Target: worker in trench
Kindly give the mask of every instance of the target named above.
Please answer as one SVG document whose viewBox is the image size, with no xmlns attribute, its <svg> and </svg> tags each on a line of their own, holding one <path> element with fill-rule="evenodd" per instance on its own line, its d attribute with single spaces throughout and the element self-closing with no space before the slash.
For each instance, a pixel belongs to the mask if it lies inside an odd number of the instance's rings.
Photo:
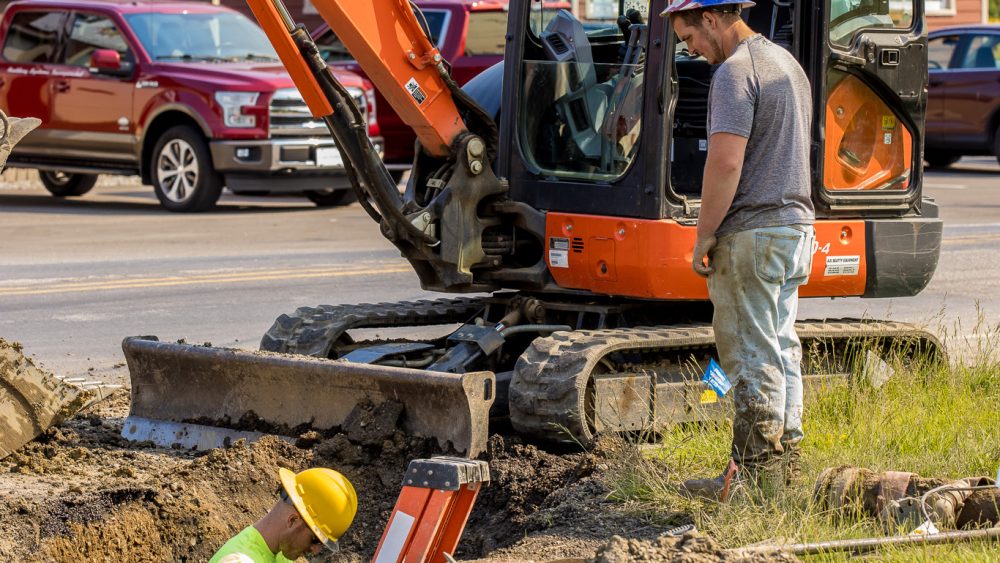
<svg viewBox="0 0 1000 563">
<path fill-rule="evenodd" d="M 692 495 L 725 500 L 734 479 L 784 486 L 798 470 L 798 446 L 802 438 L 802 408 L 801 345 L 794 328 L 798 301 L 797 288 L 809 279 L 815 238 L 809 154 L 812 102 L 809 82 L 800 65 L 789 52 L 754 31 L 740 18 L 741 11 L 755 3 L 730 0 L 672 0 L 661 15 L 668 17 L 678 40 L 686 42 L 689 51 L 717 67 L 710 86 L 707 128 L 709 140 L 692 266 L 696 273 L 706 278 L 714 311 L 713 324 L 720 364 L 733 383 L 735 410 L 731 460 L 720 478 L 687 480 L 681 489 Z"/>
<path fill-rule="evenodd" d="M 333 552 L 339 551 L 337 541 L 349 528 L 357 511 L 357 495 L 351 483 L 339 472 L 325 468 L 311 468 L 296 474 L 284 468 L 279 468 L 280 485 L 278 492 L 280 498 L 267 514 L 226 542 L 211 559 L 209 563 L 280 563 L 292 561 L 307 553 L 316 554 L 324 547 Z"/>
</svg>

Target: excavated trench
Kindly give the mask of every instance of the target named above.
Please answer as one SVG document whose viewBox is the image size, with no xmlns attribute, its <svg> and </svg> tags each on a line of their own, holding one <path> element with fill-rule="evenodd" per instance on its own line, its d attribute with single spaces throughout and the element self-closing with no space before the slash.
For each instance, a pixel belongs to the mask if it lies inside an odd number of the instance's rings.
<svg viewBox="0 0 1000 563">
<path fill-rule="evenodd" d="M 0 509 L 0 558 L 7 560 L 205 560 L 231 535 L 267 511 L 275 499 L 277 467 L 299 470 L 316 464 L 335 468 L 347 475 L 359 493 L 359 513 L 344 539 L 338 561 L 370 560 L 398 495 L 401 478 L 409 460 L 441 454 L 431 441 L 409 438 L 395 427 L 399 409 L 367 405 L 336 435 L 305 434 L 294 443 L 270 436 L 252 444 L 238 442 L 229 448 L 200 452 L 156 448 L 150 443 L 129 443 L 118 435 L 128 407 L 127 392 L 120 392 L 41 437 L 0 462 L 0 492 L 5 500 Z M 548 560 L 562 558 L 592 559 L 602 549 L 602 561 L 632 560 L 640 553 L 668 554 L 685 545 L 678 540 L 656 541 L 665 528 L 683 522 L 685 516 L 629 510 L 609 500 L 602 476 L 623 454 L 614 443 L 597 442 L 588 452 L 549 452 L 507 436 L 493 435 L 485 458 L 490 464 L 492 482 L 481 491 L 456 557 Z M 687 542 L 704 552 L 705 560 L 725 560 L 724 554 L 708 541 Z M 608 543 L 615 534 L 630 538 L 632 543 Z"/>
</svg>

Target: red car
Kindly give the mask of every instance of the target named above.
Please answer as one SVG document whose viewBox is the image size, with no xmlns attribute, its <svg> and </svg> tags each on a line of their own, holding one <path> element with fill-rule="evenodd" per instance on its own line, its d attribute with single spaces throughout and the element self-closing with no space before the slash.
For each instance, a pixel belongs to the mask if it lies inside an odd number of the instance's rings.
<svg viewBox="0 0 1000 563">
<path fill-rule="evenodd" d="M 44 185 L 56 196 L 81 196 L 93 187 L 98 174 L 137 174 L 154 189 L 163 206 L 174 211 L 198 211 L 213 207 L 224 186 L 235 192 L 302 192 L 319 205 L 341 205 L 355 199 L 340 155 L 323 122 L 315 121 L 258 25 L 236 11 L 202 2 L 117 2 L 102 0 L 34 0 L 10 3 L 0 22 L 0 105 L 9 115 L 40 118 L 44 124 L 15 147 L 7 165 L 38 169 Z M 365 79 L 344 70 L 337 75 L 369 118 L 371 134 L 376 129 L 374 91 Z"/>
<path fill-rule="evenodd" d="M 508 2 L 493 0 L 414 0 L 414 4 L 421 10 L 429 28 L 431 40 L 451 67 L 451 73 L 458 85 L 463 85 L 486 69 L 503 60 L 506 43 Z M 391 108 L 381 94 L 377 94 L 379 134 L 385 139 L 385 163 L 394 174 L 399 174 L 412 164 L 415 134 Z M 312 35 L 325 59 L 331 66 L 364 75 L 360 67 L 326 24 L 315 30 Z M 544 11 L 539 11 L 540 29 L 560 8 L 570 8 L 569 2 L 554 2 L 546 1 Z"/>
<path fill-rule="evenodd" d="M 930 165 L 945 167 L 959 160 L 963 155 L 995 155 L 1000 161 L 1000 25 L 979 25 L 939 29 L 929 33 L 928 42 L 929 86 L 926 119 L 926 138 L 925 159 Z"/>
</svg>

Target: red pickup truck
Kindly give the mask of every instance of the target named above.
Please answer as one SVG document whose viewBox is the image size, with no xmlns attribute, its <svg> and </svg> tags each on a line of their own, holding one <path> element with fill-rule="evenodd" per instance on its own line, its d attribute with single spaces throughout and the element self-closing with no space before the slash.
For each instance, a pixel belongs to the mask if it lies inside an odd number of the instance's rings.
<svg viewBox="0 0 1000 563">
<path fill-rule="evenodd" d="M 172 211 L 201 211 L 213 207 L 224 186 L 236 193 L 285 192 L 302 193 L 319 205 L 342 205 L 355 200 L 340 154 L 322 121 L 315 121 L 258 25 L 236 11 L 202 2 L 119 2 L 100 0 L 33 0 L 10 3 L 0 22 L 0 106 L 10 115 L 41 118 L 43 125 L 19 144 L 8 160 L 9 167 L 36 168 L 46 188 L 56 196 L 79 196 L 92 189 L 98 174 L 139 174 L 143 182 L 152 185 L 161 204 Z M 352 92 L 356 103 L 367 113 L 370 133 L 378 145 L 374 89 L 360 75 L 338 70 L 338 79 Z"/>
<path fill-rule="evenodd" d="M 503 59 L 506 40 L 508 1 L 489 0 L 414 0 L 415 4 L 423 14 L 432 43 L 436 45 L 444 58 L 450 64 L 452 76 L 460 86 Z M 379 130 L 385 141 L 385 162 L 394 175 L 412 165 L 415 136 L 413 130 L 402 121 L 381 95 L 377 94 Z M 311 33 L 325 59 L 330 66 L 364 75 L 363 71 L 329 27 L 324 24 Z M 546 2 L 546 11 L 553 13 L 565 3 Z"/>
</svg>

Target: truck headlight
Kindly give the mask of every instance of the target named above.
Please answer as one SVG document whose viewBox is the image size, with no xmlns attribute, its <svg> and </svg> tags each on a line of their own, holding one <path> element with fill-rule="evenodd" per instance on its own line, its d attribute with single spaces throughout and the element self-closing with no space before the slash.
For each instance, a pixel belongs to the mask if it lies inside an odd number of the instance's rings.
<svg viewBox="0 0 1000 563">
<path fill-rule="evenodd" d="M 231 92 L 221 91 L 215 93 L 215 99 L 222 109 L 223 118 L 225 126 L 236 128 L 248 128 L 256 126 L 256 117 L 253 115 L 247 115 L 243 113 L 244 107 L 251 106 L 255 104 L 259 96 L 259 92 Z"/>
</svg>

